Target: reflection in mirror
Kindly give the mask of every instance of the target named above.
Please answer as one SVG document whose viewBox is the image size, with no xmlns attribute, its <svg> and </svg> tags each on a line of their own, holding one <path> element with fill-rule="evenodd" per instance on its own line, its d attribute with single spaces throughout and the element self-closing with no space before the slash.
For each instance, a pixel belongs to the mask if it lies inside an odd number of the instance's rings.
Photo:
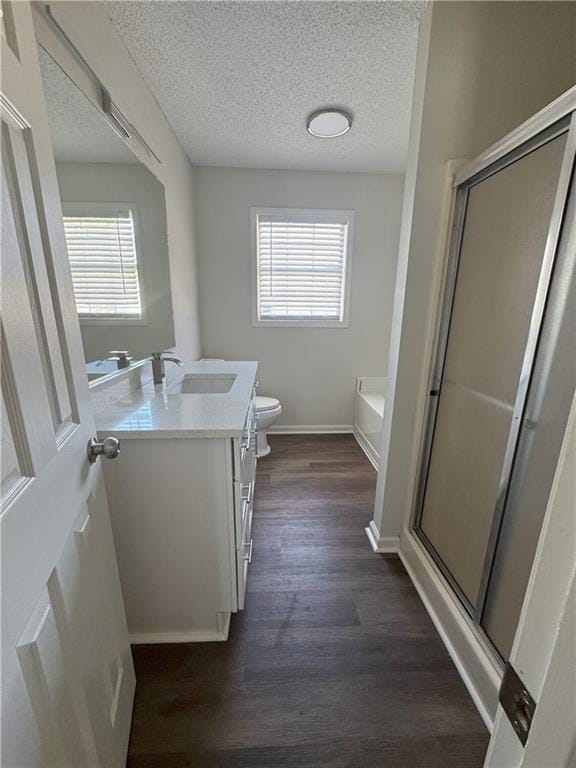
<svg viewBox="0 0 576 768">
<path fill-rule="evenodd" d="M 164 190 L 162 184 L 133 154 L 104 117 L 46 52 L 40 47 L 39 52 L 64 220 L 64 226 L 88 375 L 91 380 L 127 367 L 157 351 L 173 347 L 175 343 L 168 257 Z"/>
</svg>

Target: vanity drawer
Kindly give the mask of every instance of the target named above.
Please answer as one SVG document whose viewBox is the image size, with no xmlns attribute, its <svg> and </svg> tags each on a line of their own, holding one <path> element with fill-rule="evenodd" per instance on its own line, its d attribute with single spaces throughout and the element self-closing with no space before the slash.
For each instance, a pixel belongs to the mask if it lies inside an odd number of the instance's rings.
<svg viewBox="0 0 576 768">
<path fill-rule="evenodd" d="M 242 456 L 240 471 L 240 481 L 245 485 L 254 482 L 256 470 L 256 453 L 255 438 L 252 439 L 250 448 L 245 451 L 243 458 Z"/>
<path fill-rule="evenodd" d="M 245 484 L 237 482 L 234 484 L 235 502 L 235 519 L 236 541 L 241 543 L 246 524 L 246 520 L 252 509 L 253 505 L 254 485 L 254 481 Z"/>
<path fill-rule="evenodd" d="M 256 468 L 256 420 L 254 414 L 251 419 L 247 422 L 243 436 L 239 441 L 239 446 L 237 454 L 238 458 L 237 464 L 238 468 L 235 474 L 235 479 L 244 484 L 248 484 L 254 480 Z"/>
<path fill-rule="evenodd" d="M 244 524 L 242 536 L 236 555 L 237 561 L 238 602 L 238 609 L 241 610 L 245 607 L 245 597 L 248 569 L 252 559 L 253 543 L 251 535 L 252 528 L 253 506 L 252 501 L 247 507 L 247 512 Z"/>
<path fill-rule="evenodd" d="M 252 392 L 251 398 L 245 422 L 244 426 L 244 430 L 243 437 L 248 438 L 254 429 L 255 427 L 256 414 L 255 403 L 255 387 Z"/>
</svg>

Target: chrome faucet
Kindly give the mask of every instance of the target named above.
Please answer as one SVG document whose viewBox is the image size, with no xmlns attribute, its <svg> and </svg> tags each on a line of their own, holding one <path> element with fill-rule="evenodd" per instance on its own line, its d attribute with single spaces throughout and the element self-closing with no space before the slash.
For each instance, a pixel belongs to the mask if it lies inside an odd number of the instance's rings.
<svg viewBox="0 0 576 768">
<path fill-rule="evenodd" d="M 133 358 L 129 355 L 128 351 L 119 351 L 115 350 L 113 351 L 109 351 L 110 357 L 106 359 L 100 360 L 95 364 L 98 366 L 104 365 L 107 362 L 116 362 L 117 369 L 119 370 L 131 367 L 131 362 Z"/>
<path fill-rule="evenodd" d="M 163 357 L 164 352 L 156 352 L 151 354 L 152 362 L 153 380 L 155 385 L 162 383 L 165 376 L 165 362 L 172 362 L 182 367 L 182 362 L 179 358 L 173 357 Z"/>
<path fill-rule="evenodd" d="M 112 356 L 108 359 L 116 362 L 118 370 L 130 367 L 132 358 L 126 350 L 112 350 L 108 353 Z"/>
</svg>

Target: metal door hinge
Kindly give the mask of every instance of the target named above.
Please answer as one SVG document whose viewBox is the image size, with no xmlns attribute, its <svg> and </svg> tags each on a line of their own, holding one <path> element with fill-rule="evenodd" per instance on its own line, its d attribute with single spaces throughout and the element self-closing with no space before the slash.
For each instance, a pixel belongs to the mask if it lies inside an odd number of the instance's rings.
<svg viewBox="0 0 576 768">
<path fill-rule="evenodd" d="M 509 662 L 505 666 L 504 674 L 499 693 L 499 701 L 522 745 L 526 744 L 536 707 L 536 703 L 527 689 Z"/>
</svg>

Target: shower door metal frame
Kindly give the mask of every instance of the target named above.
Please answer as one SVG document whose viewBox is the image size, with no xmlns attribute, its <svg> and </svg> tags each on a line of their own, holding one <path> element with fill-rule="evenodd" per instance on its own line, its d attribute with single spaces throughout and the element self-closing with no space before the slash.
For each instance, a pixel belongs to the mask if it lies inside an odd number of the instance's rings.
<svg viewBox="0 0 576 768">
<path fill-rule="evenodd" d="M 503 517 L 536 354 L 571 184 L 574 176 L 576 152 L 576 86 L 564 94 L 465 166 L 455 175 L 452 186 L 455 196 L 447 266 L 434 362 L 431 373 L 423 442 L 420 455 L 420 466 L 414 498 L 411 527 L 477 627 L 488 641 L 500 661 L 502 657 L 482 628 L 481 623 L 500 529 Z M 484 561 L 476 605 L 471 603 L 425 533 L 421 525 L 440 394 L 442 386 L 468 202 L 469 192 L 476 185 L 563 134 L 567 134 L 536 293 L 499 483 L 496 503 Z"/>
</svg>

